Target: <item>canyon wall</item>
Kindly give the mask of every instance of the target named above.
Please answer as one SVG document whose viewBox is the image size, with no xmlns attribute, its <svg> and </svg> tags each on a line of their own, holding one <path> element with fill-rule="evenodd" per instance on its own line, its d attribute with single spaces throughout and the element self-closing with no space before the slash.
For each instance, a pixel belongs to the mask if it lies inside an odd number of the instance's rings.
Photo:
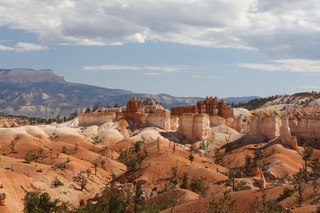
<svg viewBox="0 0 320 213">
<path fill-rule="evenodd" d="M 320 118 L 300 118 L 299 120 L 295 118 L 291 118 L 293 119 L 290 119 L 289 124 L 291 131 L 292 135 L 302 138 L 306 140 L 312 140 L 319 141 L 320 139 Z"/>
<path fill-rule="evenodd" d="M 284 116 L 282 117 L 276 116 L 272 116 L 258 117 L 258 116 L 252 118 L 248 133 L 251 135 L 262 135 L 266 136 L 268 140 L 275 139 L 273 138 L 278 138 L 281 143 L 282 144 L 290 147 L 291 148 L 296 150 L 298 146 L 297 139 L 295 136 L 292 136 L 292 132 L 289 125 L 289 121 L 288 117 Z"/>
<path fill-rule="evenodd" d="M 281 118 L 278 116 L 267 116 L 263 117 L 253 117 L 249 128 L 248 134 L 255 135 L 263 135 L 267 137 L 268 139 L 272 139 L 277 137 L 281 135 L 280 134 Z"/>
</svg>

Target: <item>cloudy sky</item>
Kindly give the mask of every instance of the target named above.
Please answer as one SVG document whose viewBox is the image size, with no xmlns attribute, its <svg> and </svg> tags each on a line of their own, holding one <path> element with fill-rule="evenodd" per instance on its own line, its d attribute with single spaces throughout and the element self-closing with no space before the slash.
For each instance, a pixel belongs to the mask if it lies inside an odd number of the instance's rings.
<svg viewBox="0 0 320 213">
<path fill-rule="evenodd" d="M 15 68 L 19 67 L 36 69 L 47 68 L 53 69 L 57 74 L 64 76 L 66 80 L 111 88 L 119 88 L 139 92 L 156 94 L 166 93 L 178 96 L 201 96 L 214 95 L 222 97 L 233 96 L 288 94 L 301 91 L 320 91 L 320 0 L 314 0 L 189 0 L 63 0 L 0 0 L 0 68 Z"/>
</svg>

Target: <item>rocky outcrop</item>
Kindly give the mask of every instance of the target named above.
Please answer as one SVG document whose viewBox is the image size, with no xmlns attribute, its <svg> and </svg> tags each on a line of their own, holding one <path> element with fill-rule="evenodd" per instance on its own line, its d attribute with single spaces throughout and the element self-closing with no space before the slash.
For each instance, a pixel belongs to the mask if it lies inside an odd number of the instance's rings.
<svg viewBox="0 0 320 213">
<path fill-rule="evenodd" d="M 170 112 L 166 110 L 159 110 L 153 113 L 148 114 L 147 118 L 146 125 L 151 126 L 155 126 L 165 130 L 170 130 L 171 119 Z"/>
<path fill-rule="evenodd" d="M 185 113 L 180 116 L 179 117 L 179 126 L 177 131 L 184 135 L 188 140 L 192 140 L 193 138 L 193 129 L 194 113 Z"/>
<path fill-rule="evenodd" d="M 249 129 L 249 134 L 252 135 L 264 135 L 270 140 L 274 138 L 278 138 L 280 140 L 281 144 L 291 147 L 291 148 L 296 150 L 298 146 L 297 139 L 296 137 L 291 135 L 291 129 L 290 131 L 289 121 L 288 117 L 284 116 L 283 117 L 275 116 L 257 116 L 252 119 Z"/>
<path fill-rule="evenodd" d="M 21 126 L 29 125 L 29 124 L 28 120 L 26 120 L 15 118 L 0 118 L 0 128 L 9 128 Z"/>
<path fill-rule="evenodd" d="M 197 114 L 194 116 L 193 125 L 193 140 L 196 141 L 202 140 L 207 138 L 210 132 L 210 127 L 209 116 L 206 114 Z"/>
<path fill-rule="evenodd" d="M 300 138 L 302 138 L 305 140 L 319 141 L 320 139 L 320 118 L 299 118 L 301 119 L 292 118 L 291 120 L 290 118 L 289 125 L 291 130 L 291 134 Z"/>
<path fill-rule="evenodd" d="M 171 115 L 174 116 L 179 116 L 185 113 L 199 113 L 198 109 L 196 105 L 193 105 L 189 106 L 184 106 L 171 108 Z"/>
<path fill-rule="evenodd" d="M 143 100 L 139 100 L 135 97 L 131 97 L 129 101 L 127 103 L 126 112 L 129 113 L 134 113 L 139 112 L 144 113 L 144 109 Z"/>
<path fill-rule="evenodd" d="M 150 100 L 145 102 L 143 100 L 139 100 L 132 96 L 128 102 L 125 109 L 121 108 L 102 108 L 98 109 L 94 112 L 86 112 L 83 109 L 79 115 L 78 114 L 79 126 L 100 125 L 109 122 L 119 121 L 124 119 L 128 122 L 130 126 L 134 128 L 138 128 L 148 126 L 153 126 L 158 127 L 165 130 L 170 130 L 171 118 L 170 112 L 154 102 Z"/>
<path fill-rule="evenodd" d="M 176 131 L 179 125 L 179 117 L 177 116 L 171 116 L 170 119 L 170 130 L 175 131 Z"/>
<path fill-rule="evenodd" d="M 255 175 L 254 180 L 256 184 L 259 188 L 264 189 L 267 187 L 267 182 L 263 172 L 261 168 L 259 167 L 254 167 L 251 172 L 254 177 Z"/>
<path fill-rule="evenodd" d="M 272 139 L 280 136 L 280 134 L 281 118 L 278 116 L 257 116 L 252 119 L 249 129 L 249 134 L 254 135 L 263 135 L 267 137 L 268 139 Z"/>
<path fill-rule="evenodd" d="M 91 113 L 80 113 L 78 116 L 79 126 L 84 126 L 99 125 L 103 124 L 107 122 L 115 121 L 117 114 L 114 112 L 93 112 Z"/>
<path fill-rule="evenodd" d="M 226 104 L 223 98 L 219 103 L 218 108 L 218 115 L 224 118 L 233 118 L 234 116 L 233 110 L 232 110 L 231 106 Z"/>
<path fill-rule="evenodd" d="M 210 126 L 209 117 L 207 114 L 203 114 L 185 113 L 179 117 L 179 125 L 178 130 L 181 134 L 185 135 L 186 139 L 192 141 L 192 142 L 201 140 L 206 139 L 209 134 L 210 130 Z"/>
<path fill-rule="evenodd" d="M 221 101 L 218 101 L 217 97 L 208 97 L 204 100 L 199 101 L 194 105 L 179 107 L 177 107 L 171 108 L 171 114 L 174 115 L 179 116 L 185 113 L 206 114 L 211 115 L 209 116 L 214 116 L 218 115 L 224 118 L 234 117 L 233 112 L 231 106 L 226 104 L 223 98 Z"/>
<path fill-rule="evenodd" d="M 295 150 L 297 150 L 298 147 L 297 138 L 291 135 L 291 131 L 289 125 L 289 121 L 288 117 L 284 116 L 281 120 L 280 135 L 279 139 L 281 143 L 282 144 L 290 147 Z"/>
</svg>

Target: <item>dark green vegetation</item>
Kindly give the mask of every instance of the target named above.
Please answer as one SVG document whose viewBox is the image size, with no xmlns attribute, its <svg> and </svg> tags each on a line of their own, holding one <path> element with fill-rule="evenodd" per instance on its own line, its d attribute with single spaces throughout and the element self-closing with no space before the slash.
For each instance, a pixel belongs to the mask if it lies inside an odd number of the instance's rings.
<svg viewBox="0 0 320 213">
<path fill-rule="evenodd" d="M 239 107 L 248 109 L 249 110 L 253 110 L 258 108 L 262 106 L 266 103 L 270 101 L 272 101 L 282 96 L 272 96 L 264 98 L 255 98 L 247 102 L 241 103 L 243 102 L 241 102 L 237 104 L 231 103 L 231 106 L 234 108 L 239 108 Z"/>
</svg>

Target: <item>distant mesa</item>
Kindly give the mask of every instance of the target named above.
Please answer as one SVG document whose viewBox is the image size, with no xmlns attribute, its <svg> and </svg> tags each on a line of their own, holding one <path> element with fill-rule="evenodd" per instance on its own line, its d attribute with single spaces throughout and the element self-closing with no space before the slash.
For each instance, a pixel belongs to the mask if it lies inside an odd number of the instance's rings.
<svg viewBox="0 0 320 213">
<path fill-rule="evenodd" d="M 23 84 L 21 85 L 27 84 L 38 83 L 42 82 L 61 83 L 67 83 L 64 79 L 64 77 L 56 75 L 52 70 L 48 69 L 35 70 L 29 69 L 20 68 L 17 68 L 13 69 L 0 69 L 0 82 L 4 83 L 17 84 Z"/>
</svg>

